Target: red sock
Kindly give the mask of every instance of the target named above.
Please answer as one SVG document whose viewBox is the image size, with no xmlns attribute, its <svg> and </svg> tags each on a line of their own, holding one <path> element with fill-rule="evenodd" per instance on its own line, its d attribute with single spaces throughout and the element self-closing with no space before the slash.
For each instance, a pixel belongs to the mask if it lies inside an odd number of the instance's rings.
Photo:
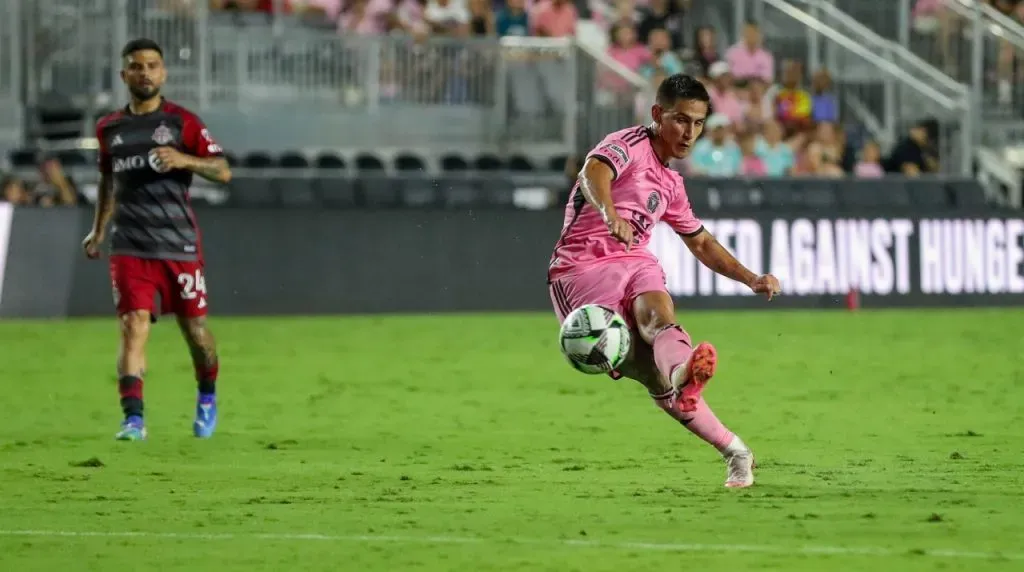
<svg viewBox="0 0 1024 572">
<path fill-rule="evenodd" d="M 213 396 L 216 392 L 216 383 L 219 370 L 219 362 L 215 362 L 211 367 L 204 364 L 195 366 L 196 379 L 198 384 L 198 392 L 202 395 Z"/>
<path fill-rule="evenodd" d="M 143 411 L 143 378 L 135 376 L 123 376 L 119 378 L 118 386 L 120 397 L 120 401 L 125 417 L 142 417 Z"/>
</svg>

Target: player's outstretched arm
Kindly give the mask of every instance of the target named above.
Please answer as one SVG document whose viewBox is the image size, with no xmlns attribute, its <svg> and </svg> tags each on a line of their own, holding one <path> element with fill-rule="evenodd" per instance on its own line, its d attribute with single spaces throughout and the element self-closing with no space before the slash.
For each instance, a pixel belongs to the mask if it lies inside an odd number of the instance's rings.
<svg viewBox="0 0 1024 572">
<path fill-rule="evenodd" d="M 734 257 L 711 233 L 705 229 L 692 236 L 680 235 L 686 245 L 698 260 L 707 267 L 717 273 L 748 286 L 756 293 L 765 294 L 770 301 L 774 295 L 781 293 L 781 288 L 777 279 L 770 274 L 759 276 L 747 268 Z"/>
</svg>

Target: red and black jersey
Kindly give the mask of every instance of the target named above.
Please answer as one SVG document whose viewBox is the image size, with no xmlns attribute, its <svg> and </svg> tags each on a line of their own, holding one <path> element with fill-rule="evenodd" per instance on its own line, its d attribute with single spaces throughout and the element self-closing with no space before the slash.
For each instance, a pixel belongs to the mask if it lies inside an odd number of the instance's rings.
<svg viewBox="0 0 1024 572">
<path fill-rule="evenodd" d="M 222 155 L 223 151 L 213 139 L 199 117 L 180 106 L 163 99 L 160 107 L 152 113 L 132 114 L 128 107 L 105 116 L 98 122 L 96 135 L 99 142 L 99 168 L 101 173 L 113 177 L 116 200 L 111 237 L 111 253 L 147 258 L 188 261 L 201 259 L 199 228 L 190 203 L 190 189 L 193 173 L 183 170 L 160 172 L 155 167 L 149 152 L 158 147 L 168 146 L 190 155 L 203 158 Z"/>
</svg>

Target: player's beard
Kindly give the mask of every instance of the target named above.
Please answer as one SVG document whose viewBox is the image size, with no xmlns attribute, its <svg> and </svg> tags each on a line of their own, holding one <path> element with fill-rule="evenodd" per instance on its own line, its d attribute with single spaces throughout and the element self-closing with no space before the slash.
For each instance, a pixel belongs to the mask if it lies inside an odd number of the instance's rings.
<svg viewBox="0 0 1024 572">
<path fill-rule="evenodd" d="M 140 102 L 146 102 L 151 100 L 160 96 L 160 91 L 158 87 L 154 86 L 146 86 L 132 86 L 128 89 L 133 97 Z"/>
</svg>

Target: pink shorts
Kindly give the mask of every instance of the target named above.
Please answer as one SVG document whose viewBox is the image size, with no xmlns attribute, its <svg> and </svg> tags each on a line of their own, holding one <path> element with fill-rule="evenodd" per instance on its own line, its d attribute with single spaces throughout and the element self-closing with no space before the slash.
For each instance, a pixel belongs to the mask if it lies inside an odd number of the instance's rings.
<svg viewBox="0 0 1024 572">
<path fill-rule="evenodd" d="M 634 257 L 613 259 L 585 266 L 580 270 L 552 279 L 548 290 L 560 324 L 569 313 L 585 304 L 599 304 L 611 308 L 621 315 L 631 329 L 636 329 L 632 306 L 635 299 L 646 292 L 667 290 L 664 271 L 656 259 Z M 616 380 L 622 375 L 615 371 L 609 374 Z"/>
</svg>

